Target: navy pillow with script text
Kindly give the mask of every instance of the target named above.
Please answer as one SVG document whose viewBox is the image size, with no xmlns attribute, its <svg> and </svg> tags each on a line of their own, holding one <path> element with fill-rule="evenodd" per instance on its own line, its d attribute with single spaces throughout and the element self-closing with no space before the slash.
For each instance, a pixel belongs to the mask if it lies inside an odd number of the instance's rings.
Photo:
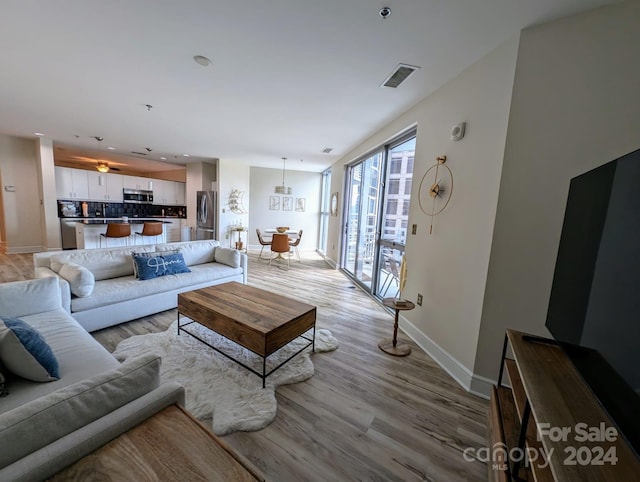
<svg viewBox="0 0 640 482">
<path fill-rule="evenodd" d="M 185 262 L 182 253 L 177 253 L 161 256 L 148 257 L 146 256 L 132 256 L 137 266 L 138 275 L 140 280 L 147 280 L 156 278 L 162 276 L 173 274 L 186 273 L 190 271 Z"/>
</svg>

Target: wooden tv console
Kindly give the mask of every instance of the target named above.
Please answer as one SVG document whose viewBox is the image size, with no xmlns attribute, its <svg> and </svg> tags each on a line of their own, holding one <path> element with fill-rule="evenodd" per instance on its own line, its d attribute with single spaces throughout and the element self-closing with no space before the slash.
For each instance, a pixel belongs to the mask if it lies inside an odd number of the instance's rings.
<svg viewBox="0 0 640 482">
<path fill-rule="evenodd" d="M 505 482 L 517 480 L 538 481 L 623 481 L 640 480 L 640 461 L 626 442 L 617 432 L 613 423 L 560 347 L 551 340 L 507 329 L 498 385 L 493 387 L 488 418 L 489 452 L 488 470 L 489 480 Z M 507 373 L 511 389 L 502 385 L 503 372 Z M 518 458 L 528 452 L 531 463 L 518 462 Z M 505 357 L 510 346 L 514 359 Z"/>
</svg>

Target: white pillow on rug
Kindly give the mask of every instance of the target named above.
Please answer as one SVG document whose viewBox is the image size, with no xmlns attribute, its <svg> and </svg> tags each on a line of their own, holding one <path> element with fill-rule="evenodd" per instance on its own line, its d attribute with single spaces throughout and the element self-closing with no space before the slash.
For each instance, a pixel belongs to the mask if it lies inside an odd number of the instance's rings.
<svg viewBox="0 0 640 482">
<path fill-rule="evenodd" d="M 78 297 L 85 297 L 92 294 L 95 284 L 95 278 L 92 272 L 80 265 L 71 262 L 69 263 L 63 264 L 59 272 L 60 276 L 69 282 L 71 292 Z"/>
<path fill-rule="evenodd" d="M 234 268 L 238 268 L 240 265 L 240 251 L 230 248 L 216 247 L 214 255 L 215 257 L 215 262 L 227 265 Z"/>
</svg>

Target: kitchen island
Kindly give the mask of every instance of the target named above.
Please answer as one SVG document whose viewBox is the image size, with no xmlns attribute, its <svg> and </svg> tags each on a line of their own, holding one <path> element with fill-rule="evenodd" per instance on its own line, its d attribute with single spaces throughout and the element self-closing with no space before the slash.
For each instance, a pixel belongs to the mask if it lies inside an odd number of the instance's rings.
<svg viewBox="0 0 640 482">
<path fill-rule="evenodd" d="M 129 218 L 126 220 L 131 226 L 131 236 L 127 238 L 107 238 L 101 237 L 106 231 L 108 223 L 120 223 L 125 222 L 124 218 L 92 218 L 78 219 L 75 226 L 76 245 L 77 249 L 92 249 L 99 248 L 101 239 L 102 239 L 102 247 L 107 247 L 132 246 L 137 244 L 162 243 L 180 241 L 180 228 L 182 219 L 178 218 L 171 219 L 163 218 Z M 145 221 L 158 222 L 163 223 L 163 234 L 156 237 L 143 238 L 133 233 L 141 233 Z"/>
</svg>

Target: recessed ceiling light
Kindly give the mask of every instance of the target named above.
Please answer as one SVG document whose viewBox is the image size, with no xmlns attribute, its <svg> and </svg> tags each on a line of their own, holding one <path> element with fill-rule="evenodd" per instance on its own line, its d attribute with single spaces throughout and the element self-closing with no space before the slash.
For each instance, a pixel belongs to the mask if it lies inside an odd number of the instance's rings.
<svg viewBox="0 0 640 482">
<path fill-rule="evenodd" d="M 165 157 L 161 157 L 160 159 L 161 161 L 165 161 L 168 159 Z"/>
<path fill-rule="evenodd" d="M 32 133 L 36 136 L 44 136 L 44 134 L 39 132 L 34 132 Z"/>
<path fill-rule="evenodd" d="M 106 148 L 109 150 L 114 150 L 117 148 L 113 147 L 110 146 Z"/>
<path fill-rule="evenodd" d="M 195 62 L 202 66 L 206 66 L 204 67 L 210 66 L 212 62 L 206 57 L 201 55 L 197 55 L 192 58 L 196 61 Z"/>
<path fill-rule="evenodd" d="M 190 157 L 190 155 L 188 154 L 184 154 L 181 156 L 186 157 Z"/>
</svg>

